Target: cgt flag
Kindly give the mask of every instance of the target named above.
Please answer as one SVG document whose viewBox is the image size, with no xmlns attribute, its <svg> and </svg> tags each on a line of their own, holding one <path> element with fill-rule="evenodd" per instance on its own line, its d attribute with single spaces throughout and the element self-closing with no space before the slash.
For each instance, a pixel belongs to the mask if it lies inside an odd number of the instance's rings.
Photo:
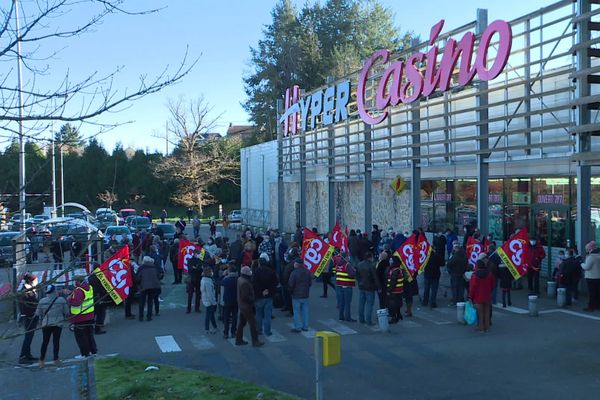
<svg viewBox="0 0 600 400">
<path fill-rule="evenodd" d="M 415 250 L 417 243 L 417 239 L 414 233 L 411 234 L 395 252 L 394 255 L 398 256 L 401 260 L 402 266 L 406 274 L 406 278 L 410 283 L 416 275 L 418 270 L 415 263 L 414 256 Z"/>
<path fill-rule="evenodd" d="M 417 241 L 417 245 L 415 249 L 418 257 L 415 261 L 415 267 L 420 275 L 423 272 L 429 261 L 432 252 L 432 248 L 423 232 L 420 232 Z"/>
<path fill-rule="evenodd" d="M 118 251 L 93 271 L 113 301 L 118 305 L 129 296 L 133 280 L 131 272 L 131 267 L 129 251 L 129 246 L 125 246 Z"/>
<path fill-rule="evenodd" d="M 326 243 L 316 234 L 304 227 L 304 236 L 301 255 L 304 265 L 315 277 L 319 276 L 330 261 L 334 251 L 334 246 Z"/>
<path fill-rule="evenodd" d="M 467 241 L 466 251 L 469 265 L 474 267 L 479 257 L 483 250 L 483 246 L 482 246 L 481 242 L 471 236 L 470 235 Z"/>
<path fill-rule="evenodd" d="M 330 234 L 330 242 L 334 247 L 339 248 L 341 249 L 343 244 L 343 234 L 341 230 L 341 228 L 338 222 L 336 222 L 336 223 Z"/>
<path fill-rule="evenodd" d="M 188 262 L 193 256 L 194 250 L 196 249 L 200 250 L 200 256 L 203 261 L 205 254 L 205 250 L 196 244 L 193 243 L 186 239 L 180 239 L 179 244 L 179 251 L 178 264 L 177 269 L 184 270 L 187 274 L 188 270 Z"/>
<path fill-rule="evenodd" d="M 496 250 L 502 261 L 509 269 L 515 280 L 518 279 L 526 274 L 529 264 L 531 253 L 529 246 L 529 239 L 527 229 L 522 229 L 513 236 L 500 247 Z"/>
</svg>

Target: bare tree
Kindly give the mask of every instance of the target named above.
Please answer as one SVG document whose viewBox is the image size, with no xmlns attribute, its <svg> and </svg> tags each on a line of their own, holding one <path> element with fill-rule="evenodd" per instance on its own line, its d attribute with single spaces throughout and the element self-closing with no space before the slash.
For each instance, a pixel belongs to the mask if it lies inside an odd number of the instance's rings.
<svg viewBox="0 0 600 400">
<path fill-rule="evenodd" d="M 204 206 L 211 204 L 215 200 L 208 190 L 211 185 L 227 180 L 237 183 L 239 168 L 239 139 L 232 139 L 210 136 L 220 117 L 211 117 L 212 109 L 203 98 L 187 102 L 182 97 L 177 100 L 168 102 L 168 106 L 171 117 L 167 124 L 167 137 L 169 141 L 176 149 L 172 153 L 153 165 L 154 174 L 161 179 L 175 183 L 177 188 L 171 197 L 173 201 L 184 206 L 196 208 L 201 214 Z"/>
<path fill-rule="evenodd" d="M 108 208 L 112 209 L 112 205 L 119 200 L 117 194 L 111 191 L 107 190 L 104 190 L 106 191 L 97 194 L 97 198 L 101 201 L 106 204 L 107 208 Z"/>
<path fill-rule="evenodd" d="M 13 124 L 21 120 L 28 123 L 26 136 L 34 139 L 54 121 L 75 122 L 99 125 L 101 131 L 117 124 L 99 124 L 95 118 L 108 111 L 116 112 L 128 106 L 131 102 L 158 91 L 181 80 L 190 70 L 197 60 L 187 62 L 187 50 L 174 69 L 167 66 L 153 77 L 141 74 L 137 86 L 133 89 L 118 87 L 115 81 L 122 67 L 102 75 L 96 71 L 86 75 L 76 70 L 76 75 L 85 77 L 78 80 L 72 80 L 69 72 L 60 77 L 52 76 L 51 63 L 60 50 L 63 41 L 67 44 L 70 38 L 79 40 L 81 35 L 91 30 L 109 16 L 117 14 L 142 15 L 160 11 L 150 10 L 132 12 L 123 8 L 124 0 L 29 0 L 19 8 L 20 34 L 18 38 L 15 23 L 16 1 L 5 0 L 0 7 L 0 61 L 3 66 L 0 72 L 0 130 L 5 132 L 1 137 L 8 137 L 19 133 Z M 18 41 L 24 46 L 20 56 L 27 73 L 21 89 L 17 83 L 17 70 L 16 65 Z M 23 97 L 23 116 L 19 111 L 19 94 Z M 73 14 L 89 16 L 87 20 L 73 19 Z"/>
</svg>

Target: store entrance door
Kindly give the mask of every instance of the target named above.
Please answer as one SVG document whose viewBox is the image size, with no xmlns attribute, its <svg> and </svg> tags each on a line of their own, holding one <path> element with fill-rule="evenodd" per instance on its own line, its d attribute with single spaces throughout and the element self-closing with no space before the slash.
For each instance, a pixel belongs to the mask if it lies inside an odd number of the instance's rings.
<svg viewBox="0 0 600 400">
<path fill-rule="evenodd" d="M 544 247 L 547 256 L 543 261 L 541 274 L 547 277 L 551 276 L 554 265 L 558 257 L 558 252 L 568 247 L 572 241 L 571 237 L 573 230 L 569 209 L 567 206 L 555 205 L 533 205 L 532 212 L 530 235 L 533 238 L 537 238 Z"/>
</svg>

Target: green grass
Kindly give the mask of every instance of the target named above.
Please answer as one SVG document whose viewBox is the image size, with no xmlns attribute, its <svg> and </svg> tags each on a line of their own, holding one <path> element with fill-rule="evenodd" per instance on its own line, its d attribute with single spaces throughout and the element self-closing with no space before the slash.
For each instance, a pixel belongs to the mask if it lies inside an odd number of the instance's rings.
<svg viewBox="0 0 600 400">
<path fill-rule="evenodd" d="M 129 360 L 115 357 L 96 360 L 96 385 L 98 398 L 102 400 L 137 400 L 181 399 L 186 400 L 198 399 L 209 400 L 215 399 L 224 400 L 234 400 L 257 399 L 257 395 L 262 392 L 262 400 L 287 399 L 294 399 L 296 398 L 273 390 L 260 387 L 254 384 L 217 376 L 202 372 L 153 363 Z M 157 371 L 144 372 L 145 367 L 153 365 L 161 368 Z"/>
</svg>

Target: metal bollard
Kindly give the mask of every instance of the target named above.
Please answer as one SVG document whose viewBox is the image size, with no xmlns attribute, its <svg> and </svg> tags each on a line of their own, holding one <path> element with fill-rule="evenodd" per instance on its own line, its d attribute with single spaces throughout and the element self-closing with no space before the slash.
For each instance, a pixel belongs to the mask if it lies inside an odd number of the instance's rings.
<svg viewBox="0 0 600 400">
<path fill-rule="evenodd" d="M 538 315 L 538 309 L 537 304 L 538 296 L 534 295 L 530 295 L 529 297 L 528 295 L 528 303 L 529 315 L 533 317 L 539 316 Z"/>
<path fill-rule="evenodd" d="M 557 291 L 557 303 L 558 307 L 564 307 L 566 304 L 566 288 L 558 288 Z"/>
<path fill-rule="evenodd" d="M 389 316 L 388 309 L 384 308 L 385 309 L 381 309 L 377 310 L 377 315 L 379 327 L 382 333 L 383 332 L 389 332 Z"/>
<path fill-rule="evenodd" d="M 547 296 L 550 298 L 554 298 L 556 295 L 557 286 L 556 285 L 556 281 L 548 281 L 547 284 Z"/>
<path fill-rule="evenodd" d="M 457 322 L 461 324 L 465 324 L 466 323 L 464 318 L 465 308 L 465 302 L 458 302 L 456 303 L 457 317 Z"/>
</svg>

